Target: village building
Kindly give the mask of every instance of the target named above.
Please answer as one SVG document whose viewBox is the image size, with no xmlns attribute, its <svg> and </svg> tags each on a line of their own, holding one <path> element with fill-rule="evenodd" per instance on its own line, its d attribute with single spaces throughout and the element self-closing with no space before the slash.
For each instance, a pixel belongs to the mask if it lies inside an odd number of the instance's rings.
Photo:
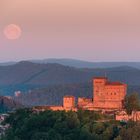
<svg viewBox="0 0 140 140">
<path fill-rule="evenodd" d="M 15 91 L 15 97 L 20 97 L 21 95 L 21 91 Z"/>
<path fill-rule="evenodd" d="M 123 121 L 126 122 L 130 120 L 133 121 L 137 122 L 135 121 L 140 121 L 140 111 L 132 111 L 131 115 L 129 115 L 125 112 L 127 111 L 118 111 L 120 112 L 116 112 L 115 119 L 115 120 L 119 121 Z"/>
</svg>

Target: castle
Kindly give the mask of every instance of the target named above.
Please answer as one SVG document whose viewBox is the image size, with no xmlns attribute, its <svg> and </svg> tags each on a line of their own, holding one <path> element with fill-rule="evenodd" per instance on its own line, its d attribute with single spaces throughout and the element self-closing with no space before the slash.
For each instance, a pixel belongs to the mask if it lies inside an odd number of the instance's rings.
<svg viewBox="0 0 140 140">
<path fill-rule="evenodd" d="M 89 99 L 90 98 L 78 98 L 78 102 L 76 106 L 75 101 L 75 97 L 73 96 L 64 96 L 63 99 L 63 105 L 61 106 L 40 106 L 33 108 L 37 110 L 41 110 L 43 111 L 49 109 L 56 111 L 57 110 L 64 110 L 69 111 L 67 110 L 77 111 L 77 109 L 94 110 L 106 110 L 104 111 L 110 110 L 114 110 L 112 111 L 118 110 L 122 110 L 123 108 L 123 102 L 125 97 L 127 93 L 127 85 L 123 83 L 117 82 L 111 82 L 105 77 L 95 77 L 93 80 L 93 98 Z"/>
<path fill-rule="evenodd" d="M 121 110 L 123 107 L 123 102 L 127 92 L 127 85 L 123 83 L 117 82 L 111 82 L 105 77 L 95 77 L 93 80 L 93 100 L 89 99 L 81 98 L 78 99 L 78 105 L 82 107 L 82 108 L 96 110 L 114 110 Z"/>
</svg>

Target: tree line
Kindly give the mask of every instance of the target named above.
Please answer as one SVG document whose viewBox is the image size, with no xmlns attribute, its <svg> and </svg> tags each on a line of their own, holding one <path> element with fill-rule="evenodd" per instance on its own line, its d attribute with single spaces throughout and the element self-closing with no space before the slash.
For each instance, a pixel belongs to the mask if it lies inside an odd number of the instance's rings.
<svg viewBox="0 0 140 140">
<path fill-rule="evenodd" d="M 10 116 L 6 119 L 4 123 L 9 124 L 10 124 L 10 128 L 6 131 L 5 135 L 1 137 L 1 140 L 139 140 L 140 138 L 140 124 L 135 122 L 130 121 L 126 123 L 127 122 L 122 122 L 116 121 L 114 120 L 114 116 L 110 115 L 106 115 L 99 112 L 84 110 L 79 110 L 76 112 L 68 111 L 70 112 L 60 111 L 53 111 L 49 110 L 44 112 L 36 113 L 33 112 L 32 109 L 26 108 L 22 109 L 20 109 L 10 114 Z M 127 111 L 130 115 L 133 110 L 139 110 L 140 106 L 139 105 L 139 99 L 137 94 L 133 94 L 131 95 L 126 97 L 124 101 L 124 104 Z M 100 121 L 103 120 L 105 121 Z"/>
</svg>

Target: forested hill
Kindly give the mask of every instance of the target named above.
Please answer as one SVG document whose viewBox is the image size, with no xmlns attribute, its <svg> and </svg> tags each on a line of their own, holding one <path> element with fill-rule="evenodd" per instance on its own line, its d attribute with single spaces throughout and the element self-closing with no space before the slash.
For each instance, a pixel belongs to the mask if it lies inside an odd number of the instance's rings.
<svg viewBox="0 0 140 140">
<path fill-rule="evenodd" d="M 104 76 L 106 75 L 110 80 L 115 81 L 119 81 L 127 83 L 127 84 L 136 86 L 140 85 L 140 70 L 138 69 L 126 66 L 119 67 L 113 68 L 102 69 L 98 69 L 76 68 L 62 65 L 58 64 L 40 64 L 29 62 L 23 61 L 14 65 L 6 66 L 0 66 L 0 90 L 1 94 L 11 94 L 16 90 L 21 90 L 26 89 L 26 90 L 43 87 L 54 86 L 59 85 L 74 84 L 87 83 L 91 81 L 93 77 L 98 76 Z"/>
<path fill-rule="evenodd" d="M 81 60 L 66 58 L 47 58 L 49 59 L 33 60 L 27 60 L 27 61 L 35 63 L 42 64 L 55 63 L 63 65 L 68 66 L 79 68 L 109 68 L 113 67 L 128 66 L 140 69 L 140 62 L 92 62 Z M 0 63 L 0 66 L 4 66 L 13 65 L 17 63 L 16 61 L 8 61 L 10 62 L 6 62 Z"/>
<path fill-rule="evenodd" d="M 111 80 L 117 80 L 128 83 L 128 84 L 133 85 L 139 85 L 140 83 L 140 70 L 138 69 L 126 66 L 104 69 L 95 69 L 77 68 L 71 67 L 58 64 L 38 64 L 24 61 L 14 65 L 8 66 L 1 66 L 0 69 L 0 85 L 11 85 L 22 84 L 41 85 L 55 85 L 59 84 L 76 83 L 88 82 L 90 80 L 95 76 L 103 76 L 107 75 Z"/>
</svg>

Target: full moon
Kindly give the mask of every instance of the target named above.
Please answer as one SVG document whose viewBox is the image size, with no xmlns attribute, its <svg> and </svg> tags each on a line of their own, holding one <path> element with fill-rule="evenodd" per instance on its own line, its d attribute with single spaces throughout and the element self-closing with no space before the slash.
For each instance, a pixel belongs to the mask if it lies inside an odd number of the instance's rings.
<svg viewBox="0 0 140 140">
<path fill-rule="evenodd" d="M 9 24 L 9 25 L 5 27 L 4 32 L 5 37 L 10 40 L 14 40 L 19 38 L 21 35 L 21 31 L 22 33 L 20 26 L 19 26 L 15 24 Z"/>
</svg>

